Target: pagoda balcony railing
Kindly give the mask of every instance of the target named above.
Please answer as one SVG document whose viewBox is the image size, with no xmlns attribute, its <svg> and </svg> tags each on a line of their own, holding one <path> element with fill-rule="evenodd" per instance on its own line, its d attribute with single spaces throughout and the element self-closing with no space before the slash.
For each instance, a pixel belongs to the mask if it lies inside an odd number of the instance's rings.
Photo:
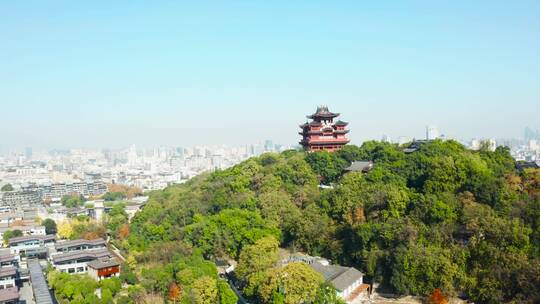
<svg viewBox="0 0 540 304">
<path fill-rule="evenodd" d="M 306 144 L 345 144 L 350 142 L 350 140 L 345 138 L 343 139 L 336 139 L 320 140 L 312 139 L 302 140 L 301 143 Z"/>
</svg>

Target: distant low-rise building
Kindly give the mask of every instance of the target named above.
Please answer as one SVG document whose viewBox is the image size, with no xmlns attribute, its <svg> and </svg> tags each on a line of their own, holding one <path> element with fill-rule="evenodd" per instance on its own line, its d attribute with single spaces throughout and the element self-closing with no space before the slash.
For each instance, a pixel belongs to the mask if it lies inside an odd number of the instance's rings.
<svg viewBox="0 0 540 304">
<path fill-rule="evenodd" d="M 6 206 L 16 207 L 29 206 L 37 205 L 42 203 L 42 201 L 39 192 L 35 191 L 11 191 L 7 192 L 4 192 L 2 198 L 2 204 Z"/>
<path fill-rule="evenodd" d="M 98 196 L 103 194 L 107 192 L 107 188 L 106 184 L 100 181 L 92 181 L 90 182 L 60 183 L 51 184 L 45 185 L 32 185 L 22 189 L 25 190 L 34 192 L 38 192 L 41 199 L 44 200 L 55 201 L 59 201 L 63 196 L 72 194 L 73 193 L 77 193 L 86 197 L 94 196 Z"/>
<path fill-rule="evenodd" d="M 23 214 L 19 212 L 3 212 L 5 213 L 0 213 L 0 225 L 5 224 L 5 225 L 9 225 L 13 223 L 14 222 L 23 220 Z"/>
</svg>

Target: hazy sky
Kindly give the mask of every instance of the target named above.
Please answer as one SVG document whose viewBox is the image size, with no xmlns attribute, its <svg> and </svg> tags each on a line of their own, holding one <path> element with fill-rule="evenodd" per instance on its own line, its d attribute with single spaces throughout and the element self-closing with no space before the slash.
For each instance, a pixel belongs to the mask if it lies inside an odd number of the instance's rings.
<svg viewBox="0 0 540 304">
<path fill-rule="evenodd" d="M 278 1 L 0 1 L 0 148 L 35 147 L 116 147 L 130 144 L 147 145 L 242 144 L 270 139 L 290 145 L 299 141 L 298 126 L 320 104 L 326 104 L 350 123 L 352 141 L 358 143 L 366 139 L 380 139 L 382 135 L 421 137 L 427 124 L 436 125 L 442 133 L 460 138 L 481 137 L 521 137 L 525 125 L 540 130 L 540 1 Z"/>
</svg>

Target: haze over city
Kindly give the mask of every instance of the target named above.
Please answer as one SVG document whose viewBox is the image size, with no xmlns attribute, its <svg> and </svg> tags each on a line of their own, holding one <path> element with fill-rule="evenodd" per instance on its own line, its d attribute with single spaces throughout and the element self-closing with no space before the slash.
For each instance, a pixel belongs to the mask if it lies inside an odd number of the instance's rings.
<svg viewBox="0 0 540 304">
<path fill-rule="evenodd" d="M 424 137 L 425 125 L 436 125 L 443 134 L 455 138 L 521 138 L 526 125 L 537 131 L 540 108 L 540 71 L 539 1 L 523 1 L 509 8 L 506 1 L 482 1 L 438 4 L 416 1 L 405 3 L 361 3 L 353 0 L 336 7 L 331 1 L 301 2 L 226 2 L 186 3 L 160 1 L 149 4 L 131 1 L 86 3 L 67 1 L 27 1 L 0 3 L 0 101 L 3 113 L 0 128 L 4 131 L 0 150 L 30 146 L 36 149 L 85 147 L 89 148 L 139 146 L 217 144 L 246 144 L 270 139 L 290 146 L 298 142 L 298 125 L 321 104 L 326 104 L 349 122 L 351 143 L 388 136 Z"/>
</svg>

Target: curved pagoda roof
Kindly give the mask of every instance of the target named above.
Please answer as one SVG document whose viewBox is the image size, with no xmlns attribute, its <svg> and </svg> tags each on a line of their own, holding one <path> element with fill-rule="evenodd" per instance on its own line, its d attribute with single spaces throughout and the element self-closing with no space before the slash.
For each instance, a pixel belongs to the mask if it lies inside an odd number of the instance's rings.
<svg viewBox="0 0 540 304">
<path fill-rule="evenodd" d="M 324 118 L 329 119 L 327 118 L 332 118 L 336 117 L 340 115 L 339 113 L 334 113 L 329 111 L 327 106 L 323 105 L 317 107 L 316 113 L 315 113 L 306 117 L 311 119 L 320 118 Z"/>
<path fill-rule="evenodd" d="M 333 124 L 340 126 L 344 126 L 348 125 L 348 122 L 344 122 L 344 121 L 339 120 L 337 121 Z"/>
<path fill-rule="evenodd" d="M 304 128 L 310 126 L 321 126 L 322 124 L 321 122 L 313 121 L 309 122 L 305 122 L 307 123 L 300 125 L 300 128 Z"/>
</svg>

